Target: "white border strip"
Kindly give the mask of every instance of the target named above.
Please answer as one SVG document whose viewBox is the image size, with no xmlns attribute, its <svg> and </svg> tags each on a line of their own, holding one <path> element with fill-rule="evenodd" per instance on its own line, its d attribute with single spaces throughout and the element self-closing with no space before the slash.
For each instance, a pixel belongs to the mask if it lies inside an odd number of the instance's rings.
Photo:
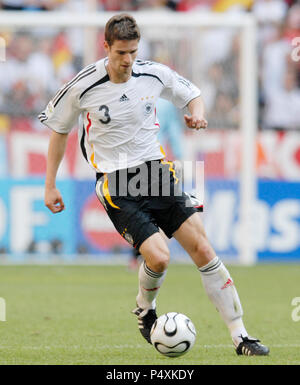
<svg viewBox="0 0 300 385">
<path fill-rule="evenodd" d="M 0 14 L 0 23 L 1 27 L 31 27 L 50 26 L 73 27 L 77 26 L 82 27 L 100 27 L 105 25 L 109 18 L 116 14 L 116 12 L 86 12 L 82 13 L 72 12 L 30 12 L 20 12 L 2 11 Z M 159 26 L 163 25 L 181 27 L 192 26 L 190 27 L 205 26 L 241 27 L 254 24 L 254 19 L 252 15 L 248 14 L 231 14 L 201 13 L 197 12 L 189 13 L 172 13 L 172 17 L 161 12 L 149 12 L 129 12 L 137 21 L 140 26 Z"/>
</svg>

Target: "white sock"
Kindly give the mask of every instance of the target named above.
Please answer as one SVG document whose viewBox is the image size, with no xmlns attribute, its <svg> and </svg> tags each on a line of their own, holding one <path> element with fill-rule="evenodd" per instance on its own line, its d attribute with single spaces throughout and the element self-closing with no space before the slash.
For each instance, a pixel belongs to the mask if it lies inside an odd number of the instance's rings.
<svg viewBox="0 0 300 385">
<path fill-rule="evenodd" d="M 158 291 L 163 282 L 166 275 L 167 269 L 163 272 L 159 273 L 153 271 L 148 267 L 144 261 L 140 266 L 139 271 L 139 290 L 138 294 L 136 298 L 137 306 L 143 309 L 156 309 L 156 298 L 158 294 Z"/>
<path fill-rule="evenodd" d="M 199 269 L 204 287 L 209 298 L 215 306 L 228 328 L 230 332 L 234 345 L 237 346 L 242 340 L 241 336 L 249 336 L 244 326 L 242 319 L 243 311 L 238 294 L 228 271 L 222 262 L 216 257 L 206 265 L 200 268 Z"/>
</svg>

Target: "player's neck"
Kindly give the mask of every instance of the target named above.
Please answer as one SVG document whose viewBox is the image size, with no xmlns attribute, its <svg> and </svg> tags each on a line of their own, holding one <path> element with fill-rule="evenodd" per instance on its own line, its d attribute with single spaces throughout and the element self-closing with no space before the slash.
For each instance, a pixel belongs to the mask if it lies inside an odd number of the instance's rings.
<svg viewBox="0 0 300 385">
<path fill-rule="evenodd" d="M 131 75 L 131 71 L 128 73 L 120 73 L 116 71 L 113 70 L 108 63 L 106 66 L 106 70 L 109 76 L 110 81 L 113 83 L 122 83 L 126 82 L 130 79 Z"/>
</svg>

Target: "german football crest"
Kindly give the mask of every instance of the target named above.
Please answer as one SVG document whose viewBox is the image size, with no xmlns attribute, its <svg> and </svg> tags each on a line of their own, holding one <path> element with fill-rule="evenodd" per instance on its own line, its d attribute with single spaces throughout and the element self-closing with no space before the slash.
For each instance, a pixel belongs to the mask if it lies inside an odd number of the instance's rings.
<svg viewBox="0 0 300 385">
<path fill-rule="evenodd" d="M 144 106 L 144 115 L 146 116 L 150 116 L 152 113 L 154 108 L 154 104 L 151 102 L 147 102 Z"/>
</svg>

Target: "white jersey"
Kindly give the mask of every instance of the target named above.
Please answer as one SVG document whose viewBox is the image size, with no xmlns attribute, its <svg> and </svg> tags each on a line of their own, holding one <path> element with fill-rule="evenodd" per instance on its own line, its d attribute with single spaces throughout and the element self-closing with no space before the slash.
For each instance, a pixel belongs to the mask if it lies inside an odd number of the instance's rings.
<svg viewBox="0 0 300 385">
<path fill-rule="evenodd" d="M 166 66 L 155 62 L 135 60 L 132 70 L 132 75 L 128 81 L 123 83 L 114 83 L 110 81 L 106 68 L 107 57 L 85 68 L 73 79 L 58 91 L 45 110 L 38 116 L 41 122 L 58 133 L 69 133 L 79 120 L 79 141 L 84 156 L 93 169 L 97 172 L 108 173 L 122 168 L 135 167 L 147 161 L 161 159 L 166 156 L 157 138 L 159 127 L 155 106 L 157 99 L 161 97 L 171 101 L 177 108 L 184 108 L 191 100 L 200 95 L 200 90 L 194 85 Z"/>
</svg>

